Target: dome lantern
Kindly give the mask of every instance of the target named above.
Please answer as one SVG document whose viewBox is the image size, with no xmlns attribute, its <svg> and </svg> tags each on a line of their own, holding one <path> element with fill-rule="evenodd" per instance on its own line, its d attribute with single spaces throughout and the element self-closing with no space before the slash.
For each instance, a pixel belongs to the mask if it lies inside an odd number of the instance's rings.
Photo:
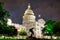
<svg viewBox="0 0 60 40">
<path fill-rule="evenodd" d="M 28 5 L 28 9 L 30 9 L 30 2 Z"/>
<path fill-rule="evenodd" d="M 31 7 L 29 2 L 28 7 L 25 12 L 24 15 L 34 15 L 34 13 L 32 9 L 31 11 Z"/>
</svg>

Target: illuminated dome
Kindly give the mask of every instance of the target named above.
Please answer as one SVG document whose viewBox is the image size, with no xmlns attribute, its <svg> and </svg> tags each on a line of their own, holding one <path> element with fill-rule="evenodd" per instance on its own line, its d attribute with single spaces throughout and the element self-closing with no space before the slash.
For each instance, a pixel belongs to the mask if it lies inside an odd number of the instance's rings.
<svg viewBox="0 0 60 40">
<path fill-rule="evenodd" d="M 28 7 L 25 12 L 24 15 L 34 15 L 33 11 L 31 9 L 30 4 L 28 4 Z"/>
<path fill-rule="evenodd" d="M 28 6 L 28 7 L 25 12 L 23 18 L 24 21 L 35 21 L 35 17 L 33 11 L 33 9 L 32 11 L 29 3 Z"/>
</svg>

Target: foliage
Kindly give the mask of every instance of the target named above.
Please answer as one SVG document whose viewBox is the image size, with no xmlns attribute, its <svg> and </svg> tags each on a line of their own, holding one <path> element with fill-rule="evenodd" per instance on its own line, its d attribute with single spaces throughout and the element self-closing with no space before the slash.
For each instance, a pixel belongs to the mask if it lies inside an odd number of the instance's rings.
<svg viewBox="0 0 60 40">
<path fill-rule="evenodd" d="M 4 3 L 0 2 L 0 34 L 3 35 L 7 35 L 11 36 L 16 34 L 17 36 L 17 30 L 13 27 L 15 26 L 7 26 L 7 21 L 9 17 L 10 16 L 8 11 L 4 9 L 3 8 Z"/>
<path fill-rule="evenodd" d="M 28 34 L 26 32 L 26 31 L 22 29 L 21 29 L 19 33 L 19 35 L 23 36 Z"/>
<path fill-rule="evenodd" d="M 0 33 L 1 35 L 5 35 L 8 36 L 6 35 L 10 36 L 17 35 L 17 29 L 14 28 L 14 26 L 10 26 L 2 25 L 0 23 Z"/>
<path fill-rule="evenodd" d="M 7 10 L 3 9 L 3 4 L 4 3 L 0 2 L 0 23 L 5 24 L 3 25 L 7 25 L 6 22 L 7 24 L 7 20 L 9 17 L 9 12 Z"/>
<path fill-rule="evenodd" d="M 49 20 L 48 20 L 45 25 L 45 29 L 44 27 L 43 32 L 45 35 L 47 35 L 47 34 L 51 36 L 51 40 L 54 38 L 52 38 L 53 32 L 53 28 L 55 27 L 56 23 L 55 21 Z M 45 32 L 46 33 L 44 33 L 44 32 Z"/>
<path fill-rule="evenodd" d="M 53 28 L 55 27 L 56 23 L 55 21 L 49 20 L 48 20 L 45 25 L 45 29 L 44 27 L 43 32 L 47 32 L 49 35 L 53 34 Z"/>
<path fill-rule="evenodd" d="M 55 27 L 53 29 L 54 34 L 60 36 L 60 21 L 57 21 Z"/>
<path fill-rule="evenodd" d="M 48 20 L 45 25 L 45 28 L 41 31 L 43 31 L 43 34 L 48 35 L 50 35 L 52 38 L 52 35 L 58 36 L 59 38 L 60 34 L 60 21 L 57 21 L 55 22 L 51 20 Z"/>
</svg>

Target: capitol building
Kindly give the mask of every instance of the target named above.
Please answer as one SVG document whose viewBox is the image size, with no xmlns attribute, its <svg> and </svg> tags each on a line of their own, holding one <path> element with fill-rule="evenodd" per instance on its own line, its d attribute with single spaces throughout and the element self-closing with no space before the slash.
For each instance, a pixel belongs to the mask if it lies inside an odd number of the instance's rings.
<svg viewBox="0 0 60 40">
<path fill-rule="evenodd" d="M 33 10 L 31 8 L 30 4 L 28 4 L 28 7 L 25 11 L 23 18 L 22 25 L 14 23 L 13 24 L 11 19 L 8 19 L 8 20 L 7 24 L 10 25 L 15 26 L 15 28 L 19 31 L 22 29 L 26 31 L 27 32 L 27 36 L 30 36 L 31 34 L 32 33 L 28 30 L 33 29 L 34 34 L 32 35 L 37 38 L 41 38 L 43 35 L 42 34 L 42 30 L 44 27 L 45 22 L 43 18 L 38 19 L 38 21 L 36 21 L 36 16 L 34 14 Z M 39 16 L 40 18 L 40 15 Z"/>
</svg>

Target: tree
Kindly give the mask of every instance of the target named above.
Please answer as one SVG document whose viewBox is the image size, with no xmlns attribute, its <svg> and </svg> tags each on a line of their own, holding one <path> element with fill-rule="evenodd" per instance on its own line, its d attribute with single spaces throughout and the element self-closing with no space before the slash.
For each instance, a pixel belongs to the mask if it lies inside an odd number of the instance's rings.
<svg viewBox="0 0 60 40">
<path fill-rule="evenodd" d="M 4 3 L 0 2 L 0 27 L 1 31 L 0 29 L 0 34 L 5 34 L 6 32 L 7 27 L 8 29 L 7 24 L 7 18 L 9 18 L 9 12 L 4 9 L 3 8 Z"/>
<path fill-rule="evenodd" d="M 14 26 L 10 26 L 5 29 L 6 30 L 6 34 L 9 36 L 17 36 L 17 32 L 18 33 L 16 28 Z"/>
<path fill-rule="evenodd" d="M 19 35 L 23 36 L 21 37 L 24 38 L 22 37 L 27 35 L 27 34 L 25 30 L 21 29 L 19 32 Z"/>
<path fill-rule="evenodd" d="M 21 31 L 20 29 L 19 35 L 23 35 L 21 36 L 27 35 L 26 31 L 22 29 Z"/>
<path fill-rule="evenodd" d="M 7 22 L 9 17 L 10 16 L 8 11 L 4 9 L 3 8 L 4 3 L 0 2 L 0 34 L 6 35 L 5 34 L 10 36 L 15 35 L 17 35 L 17 31 L 14 26 L 7 26 Z"/>
<path fill-rule="evenodd" d="M 4 3 L 0 2 L 0 23 L 6 25 L 7 25 L 7 20 L 9 17 L 9 12 L 7 10 L 3 9 L 3 7 Z"/>
<path fill-rule="evenodd" d="M 14 26 L 10 26 L 10 28 L 12 32 L 13 35 L 16 36 L 17 36 L 18 32 L 16 28 Z"/>
<path fill-rule="evenodd" d="M 29 28 L 29 32 L 31 32 L 31 36 L 30 36 L 31 38 L 34 34 L 33 29 L 32 27 L 30 30 Z"/>
<path fill-rule="evenodd" d="M 57 21 L 53 31 L 56 36 L 60 36 L 60 21 Z"/>
<path fill-rule="evenodd" d="M 46 32 L 43 34 L 47 34 L 51 36 L 51 40 L 52 39 L 53 31 L 53 29 L 56 24 L 56 22 L 51 20 L 48 20 L 45 25 L 45 29 L 44 27 L 43 32 Z"/>
</svg>

